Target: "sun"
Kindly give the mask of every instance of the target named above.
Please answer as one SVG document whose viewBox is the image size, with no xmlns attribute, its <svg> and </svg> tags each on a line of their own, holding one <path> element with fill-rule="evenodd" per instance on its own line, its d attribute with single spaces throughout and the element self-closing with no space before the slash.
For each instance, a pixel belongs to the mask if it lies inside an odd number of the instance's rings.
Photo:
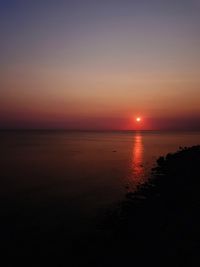
<svg viewBox="0 0 200 267">
<path fill-rule="evenodd" d="M 136 122 L 140 122 L 141 121 L 141 117 L 137 117 L 136 120 Z"/>
</svg>

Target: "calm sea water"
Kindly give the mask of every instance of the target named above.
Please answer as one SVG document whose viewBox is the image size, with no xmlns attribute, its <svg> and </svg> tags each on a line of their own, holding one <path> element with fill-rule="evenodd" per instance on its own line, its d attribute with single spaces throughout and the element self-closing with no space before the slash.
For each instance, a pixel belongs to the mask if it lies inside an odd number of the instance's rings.
<svg viewBox="0 0 200 267">
<path fill-rule="evenodd" d="M 26 225 L 39 226 L 41 230 L 52 229 L 66 223 L 73 228 L 80 229 L 86 227 L 97 216 L 116 203 L 123 199 L 128 190 L 137 190 L 138 185 L 148 180 L 149 174 L 151 169 L 155 164 L 157 158 L 161 155 L 175 151 L 181 146 L 191 146 L 196 144 L 200 144 L 200 132 L 99 132 L 31 131 L 11 132 L 0 132 L 0 143 L 1 150 L 0 154 L 1 180 L 0 193 L 4 206 L 3 215 L 13 217 L 19 225 L 22 219 L 27 221 Z"/>
</svg>

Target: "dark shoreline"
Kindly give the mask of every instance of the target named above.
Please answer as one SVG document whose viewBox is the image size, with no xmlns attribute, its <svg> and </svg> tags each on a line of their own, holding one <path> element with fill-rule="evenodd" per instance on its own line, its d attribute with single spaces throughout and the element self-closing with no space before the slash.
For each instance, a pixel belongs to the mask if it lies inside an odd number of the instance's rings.
<svg viewBox="0 0 200 267">
<path fill-rule="evenodd" d="M 135 264 L 142 266 L 199 266 L 200 261 L 199 257 L 200 247 L 200 218 L 199 214 L 200 210 L 200 146 L 194 146 L 189 148 L 185 147 L 173 154 L 167 154 L 166 157 L 160 157 L 157 161 L 157 167 L 152 169 L 152 176 L 149 182 L 141 186 L 137 192 L 126 194 L 126 200 L 119 204 L 119 207 L 109 215 L 106 223 L 111 234 L 112 244 L 112 251 L 115 251 L 117 256 L 110 259 L 114 266 L 121 266 L 123 264 L 131 266 Z M 108 266 L 104 264 L 101 266 Z"/>
</svg>

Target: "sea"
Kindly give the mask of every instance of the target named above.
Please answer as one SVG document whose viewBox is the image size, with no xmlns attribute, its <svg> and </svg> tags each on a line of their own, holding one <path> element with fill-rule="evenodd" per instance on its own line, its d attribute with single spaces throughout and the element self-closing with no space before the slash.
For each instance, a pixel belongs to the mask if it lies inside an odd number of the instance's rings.
<svg viewBox="0 0 200 267">
<path fill-rule="evenodd" d="M 13 235 L 24 235 L 33 231 L 41 233 L 55 231 L 60 228 L 64 228 L 68 238 L 89 232 L 98 225 L 97 221 L 109 210 L 122 201 L 128 192 L 136 191 L 141 184 L 148 183 L 152 168 L 156 166 L 156 161 L 159 157 L 176 151 L 183 147 L 200 144 L 200 132 L 160 131 L 120 131 L 116 132 L 92 131 L 48 131 L 30 130 L 24 131 L 0 131 L 0 179 L 1 217 L 6 225 L 10 224 L 9 231 L 11 243 Z M 5 238 L 9 237 L 7 232 Z"/>
</svg>

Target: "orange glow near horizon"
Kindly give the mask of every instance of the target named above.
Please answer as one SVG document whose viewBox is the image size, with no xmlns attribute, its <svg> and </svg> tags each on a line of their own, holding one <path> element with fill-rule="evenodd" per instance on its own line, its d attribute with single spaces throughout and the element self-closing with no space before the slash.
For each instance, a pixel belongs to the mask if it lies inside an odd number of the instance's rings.
<svg viewBox="0 0 200 267">
<path fill-rule="evenodd" d="M 141 122 L 141 117 L 137 117 L 136 120 L 137 122 Z"/>
</svg>

